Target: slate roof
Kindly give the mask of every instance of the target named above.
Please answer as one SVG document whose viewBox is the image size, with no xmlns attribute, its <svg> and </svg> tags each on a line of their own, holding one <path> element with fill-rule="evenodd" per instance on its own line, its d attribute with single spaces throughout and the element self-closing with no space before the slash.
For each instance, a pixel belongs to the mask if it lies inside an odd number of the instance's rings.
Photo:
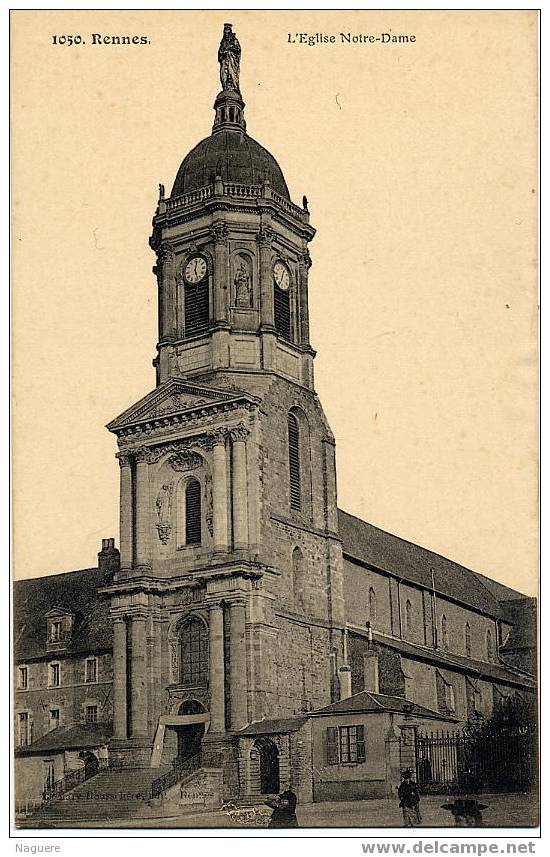
<svg viewBox="0 0 550 857">
<path fill-rule="evenodd" d="M 46 656 L 47 634 L 46 614 L 54 607 L 65 609 L 74 615 L 73 633 L 65 648 L 56 651 L 56 657 L 84 652 L 97 651 L 112 648 L 112 627 L 108 614 L 108 600 L 99 598 L 97 590 L 108 582 L 109 577 L 96 567 L 37 578 L 15 581 L 13 597 L 14 649 L 15 658 L 20 661 Z"/>
<path fill-rule="evenodd" d="M 16 755 L 22 755 L 35 753 L 51 752 L 57 750 L 81 749 L 100 746 L 108 742 L 112 733 L 110 724 L 91 723 L 89 724 L 77 724 L 65 727 L 60 727 L 42 736 L 30 745 L 26 747 L 20 747 L 16 749 Z"/>
<path fill-rule="evenodd" d="M 271 153 L 255 140 L 240 130 L 227 129 L 217 131 L 197 144 L 185 157 L 178 171 L 171 193 L 172 198 L 203 187 L 211 183 L 215 175 L 219 173 L 225 182 L 235 182 L 247 185 L 260 185 L 268 174 L 274 191 L 290 201 L 290 195 L 281 168 Z"/>
<path fill-rule="evenodd" d="M 340 535 L 343 540 L 343 552 L 351 560 L 355 559 L 367 565 L 428 589 L 432 589 L 431 569 L 433 569 L 435 588 L 437 593 L 495 618 L 502 618 L 502 610 L 498 598 L 487 584 L 496 583 L 452 561 L 429 550 L 400 538 L 343 511 L 338 509 Z M 515 593 L 515 597 L 522 597 L 521 593 Z"/>
<path fill-rule="evenodd" d="M 265 719 L 261 721 L 255 722 L 240 730 L 239 735 L 256 735 L 285 733 L 297 731 L 307 722 L 307 716 L 295 716 L 297 717 L 274 719 Z"/>
<path fill-rule="evenodd" d="M 320 709 L 310 712 L 310 716 L 319 716 L 346 713 L 376 713 L 387 712 L 409 714 L 421 717 L 425 717 L 455 721 L 455 719 L 407 700 L 405 698 L 366 691 L 361 691 L 345 699 L 333 703 Z"/>
<path fill-rule="evenodd" d="M 374 632 L 373 637 L 375 641 L 381 645 L 395 650 L 406 656 L 436 664 L 442 668 L 458 669 L 476 678 L 483 678 L 523 688 L 536 689 L 536 681 L 534 677 L 517 671 L 502 664 L 475 660 L 461 655 L 439 649 L 416 645 L 407 641 Z M 351 629 L 351 633 L 357 633 L 361 636 L 366 636 L 366 632 L 362 629 Z"/>
<path fill-rule="evenodd" d="M 500 602 L 513 601 L 520 599 L 529 599 L 529 597 L 497 581 L 491 579 L 484 575 L 477 572 L 472 572 L 478 579 Z"/>
</svg>

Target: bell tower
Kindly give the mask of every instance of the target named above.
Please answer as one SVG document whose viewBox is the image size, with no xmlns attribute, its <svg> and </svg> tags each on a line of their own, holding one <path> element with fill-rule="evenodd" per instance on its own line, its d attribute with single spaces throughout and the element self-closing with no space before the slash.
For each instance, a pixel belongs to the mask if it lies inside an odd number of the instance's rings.
<svg viewBox="0 0 550 857">
<path fill-rule="evenodd" d="M 156 254 L 159 331 L 155 364 L 156 388 L 108 425 L 119 445 L 121 569 L 108 589 L 114 626 L 114 739 L 110 750 L 124 763 L 162 765 L 187 752 L 183 731 L 190 717 L 205 724 L 204 752 L 216 750 L 230 781 L 240 763 L 239 733 L 249 724 L 270 717 L 289 718 L 330 702 L 337 690 L 337 668 L 344 658 L 343 631 L 342 555 L 337 520 L 334 440 L 314 388 L 308 309 L 309 244 L 314 234 L 305 197 L 301 208 L 293 203 L 277 160 L 247 133 L 239 80 L 241 48 L 230 24 L 226 24 L 218 54 L 222 89 L 215 100 L 213 131 L 183 159 L 168 198 L 161 184 L 149 245 Z"/>
<path fill-rule="evenodd" d="M 175 376 L 189 378 L 220 370 L 277 372 L 312 390 L 313 386 L 313 354 L 309 339 L 308 293 L 309 243 L 316 231 L 310 226 L 306 199 L 302 208 L 292 203 L 281 169 L 270 153 L 246 133 L 245 106 L 239 89 L 238 72 L 240 48 L 230 25 L 226 25 L 219 54 L 221 79 L 224 87 L 214 102 L 215 117 L 211 135 L 197 145 L 182 162 L 169 198 L 165 198 L 162 185 L 149 244 L 158 256 L 155 271 L 158 282 L 159 339 L 155 361 L 158 385 Z"/>
</svg>

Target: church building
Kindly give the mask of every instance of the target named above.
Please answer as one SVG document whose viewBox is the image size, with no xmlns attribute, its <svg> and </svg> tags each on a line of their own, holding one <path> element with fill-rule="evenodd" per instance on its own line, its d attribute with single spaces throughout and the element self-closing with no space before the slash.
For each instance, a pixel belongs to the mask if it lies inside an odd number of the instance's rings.
<svg viewBox="0 0 550 857">
<path fill-rule="evenodd" d="M 212 802 L 252 798 L 292 787 L 302 801 L 377 796 L 391 793 L 403 764 L 415 765 L 415 735 L 420 731 L 453 731 L 492 712 L 507 697 L 525 699 L 535 693 L 535 602 L 522 594 L 337 509 L 335 441 L 315 389 L 308 306 L 310 244 L 315 234 L 307 204 L 293 203 L 279 163 L 246 131 L 245 106 L 239 87 L 240 46 L 231 26 L 226 24 L 219 52 L 221 90 L 215 101 L 212 132 L 184 157 L 168 196 L 161 185 L 150 238 L 158 287 L 158 334 L 155 388 L 107 425 L 117 439 L 120 476 L 120 542 L 105 538 L 97 567 L 15 583 L 15 715 L 17 801 L 39 803 L 58 785 L 58 797 L 94 777 L 104 788 L 117 777 L 138 777 L 157 798 L 184 782 L 205 788 Z"/>
</svg>

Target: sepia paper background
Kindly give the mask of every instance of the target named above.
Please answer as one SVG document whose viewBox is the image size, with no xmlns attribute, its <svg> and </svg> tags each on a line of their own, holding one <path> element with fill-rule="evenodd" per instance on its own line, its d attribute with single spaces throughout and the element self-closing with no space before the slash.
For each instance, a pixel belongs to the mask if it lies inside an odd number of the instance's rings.
<svg viewBox="0 0 550 857">
<path fill-rule="evenodd" d="M 115 439 L 103 426 L 155 386 L 153 359 L 157 332 L 154 256 L 147 244 L 160 181 L 169 193 L 182 158 L 211 131 L 214 98 L 219 90 L 217 51 L 224 21 L 231 21 L 242 45 L 241 80 L 249 133 L 277 157 L 295 203 L 306 193 L 317 235 L 311 245 L 310 316 L 317 389 L 337 441 L 339 505 L 353 514 L 532 595 L 537 587 L 537 164 L 537 15 L 529 11 L 396 11 L 330 12 L 12 11 L 12 70 L 15 575 L 28 577 L 95 565 L 101 537 L 118 536 L 118 470 Z M 382 33 L 416 34 L 414 45 L 339 44 L 339 32 Z M 148 46 L 92 46 L 91 34 L 148 35 Z M 337 34 L 338 44 L 310 46 L 288 43 L 288 32 Z M 88 44 L 78 47 L 52 46 L 52 35 L 80 33 Z"/>
</svg>

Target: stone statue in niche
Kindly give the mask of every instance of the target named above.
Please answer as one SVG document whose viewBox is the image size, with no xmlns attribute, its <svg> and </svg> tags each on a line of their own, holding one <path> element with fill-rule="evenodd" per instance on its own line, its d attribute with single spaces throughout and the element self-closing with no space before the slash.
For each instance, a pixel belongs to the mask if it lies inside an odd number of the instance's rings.
<svg viewBox="0 0 550 857">
<path fill-rule="evenodd" d="M 252 296 L 251 279 L 249 271 L 245 262 L 241 260 L 239 267 L 236 272 L 234 280 L 235 292 L 235 306 L 242 307 L 250 308 L 252 304 Z"/>
<path fill-rule="evenodd" d="M 159 538 L 162 544 L 167 544 L 170 537 L 171 531 L 172 498 L 173 490 L 173 483 L 163 484 L 158 494 L 155 502 L 158 520 L 157 527 Z"/>
</svg>

